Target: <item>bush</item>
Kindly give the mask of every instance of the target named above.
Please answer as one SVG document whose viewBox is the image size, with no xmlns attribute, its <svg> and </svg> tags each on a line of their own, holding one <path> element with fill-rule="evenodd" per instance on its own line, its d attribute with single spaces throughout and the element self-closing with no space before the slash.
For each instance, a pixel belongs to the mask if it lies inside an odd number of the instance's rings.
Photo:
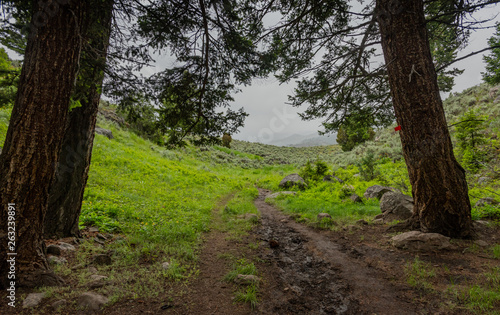
<svg viewBox="0 0 500 315">
<path fill-rule="evenodd" d="M 375 156 L 374 152 L 370 150 L 366 154 L 357 165 L 361 176 L 363 180 L 368 181 L 372 180 L 380 176 L 381 174 L 379 170 L 377 169 L 376 164 Z"/>
<path fill-rule="evenodd" d="M 308 182 L 313 181 L 318 181 L 322 179 L 327 174 L 328 170 L 328 166 L 325 162 L 321 160 L 317 160 L 314 164 L 314 168 L 310 161 L 307 161 L 306 165 L 299 171 L 299 175 L 305 180 Z"/>
</svg>

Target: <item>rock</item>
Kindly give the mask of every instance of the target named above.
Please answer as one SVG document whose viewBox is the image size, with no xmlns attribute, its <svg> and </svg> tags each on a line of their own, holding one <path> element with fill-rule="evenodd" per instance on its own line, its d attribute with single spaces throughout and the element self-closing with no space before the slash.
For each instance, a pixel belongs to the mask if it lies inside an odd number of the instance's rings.
<svg viewBox="0 0 500 315">
<path fill-rule="evenodd" d="M 359 177 L 361 175 L 358 173 L 356 174 L 354 174 L 353 177 Z"/>
<path fill-rule="evenodd" d="M 380 200 L 380 208 L 384 215 L 384 221 L 389 222 L 395 220 L 405 220 L 411 217 L 413 213 L 413 198 L 400 193 L 391 191 L 384 194 Z"/>
<path fill-rule="evenodd" d="M 356 194 L 352 194 L 350 197 L 350 200 L 354 202 L 355 203 L 363 203 L 362 199 L 361 198 L 361 197 Z"/>
<path fill-rule="evenodd" d="M 52 304 L 52 308 L 56 310 L 67 305 L 67 300 L 63 299 L 56 301 L 53 303 Z"/>
<path fill-rule="evenodd" d="M 490 182 L 490 178 L 485 176 L 483 177 L 479 177 L 478 180 L 478 184 L 484 184 L 488 182 L 489 180 Z"/>
<path fill-rule="evenodd" d="M 105 245 L 105 242 L 96 237 L 92 240 L 95 240 L 93 241 L 101 245 Z"/>
<path fill-rule="evenodd" d="M 23 308 L 32 308 L 38 306 L 41 302 L 45 296 L 45 293 L 31 293 L 27 295 L 23 302 Z"/>
<path fill-rule="evenodd" d="M 78 307 L 92 311 L 97 311 L 109 301 L 109 299 L 101 295 L 91 292 L 85 292 L 77 298 L 77 303 Z"/>
<path fill-rule="evenodd" d="M 304 189 L 306 186 L 304 179 L 297 174 L 295 173 L 287 176 L 280 182 L 279 187 L 284 188 L 290 188 L 294 186 L 296 186 L 300 189 Z"/>
<path fill-rule="evenodd" d="M 271 194 L 266 197 L 266 199 L 274 199 L 282 195 L 296 195 L 296 192 L 290 191 L 281 191 L 283 192 L 278 192 Z"/>
<path fill-rule="evenodd" d="M 371 222 L 374 224 L 379 224 L 377 225 L 383 224 L 384 224 L 384 223 L 383 219 L 375 219 Z"/>
<path fill-rule="evenodd" d="M 344 183 L 344 181 L 343 180 L 339 178 L 334 175 L 326 175 L 325 177 L 324 175 L 323 181 L 326 182 L 334 182 L 336 181 L 340 183 Z"/>
<path fill-rule="evenodd" d="M 114 137 L 111 130 L 108 130 L 100 127 L 96 127 L 95 129 L 95 133 L 98 134 L 106 136 L 109 139 L 114 139 Z"/>
<path fill-rule="evenodd" d="M 379 214 L 374 217 L 374 220 L 383 219 L 384 215 L 383 213 Z"/>
<path fill-rule="evenodd" d="M 481 247 L 488 247 L 489 245 L 486 241 L 482 240 L 477 240 L 473 243 Z"/>
<path fill-rule="evenodd" d="M 269 244 L 271 248 L 275 248 L 279 247 L 279 242 L 277 240 L 271 239 L 269 242 Z"/>
<path fill-rule="evenodd" d="M 368 222 L 362 219 L 361 219 L 357 221 L 356 220 L 356 224 L 361 225 L 368 225 Z"/>
<path fill-rule="evenodd" d="M 96 227 L 91 226 L 91 227 L 88 228 L 89 232 L 97 232 L 100 230 Z"/>
<path fill-rule="evenodd" d="M 96 267 L 92 266 L 91 265 L 88 269 L 88 271 L 92 274 L 96 274 L 98 271 Z"/>
<path fill-rule="evenodd" d="M 398 248 L 411 250 L 432 251 L 446 249 L 450 249 L 453 247 L 450 243 L 450 238 L 437 233 L 425 233 L 418 231 L 411 231 L 397 235 L 392 238 L 393 245 Z"/>
<path fill-rule="evenodd" d="M 105 254 L 99 254 L 94 257 L 93 263 L 97 265 L 110 265 L 112 264 L 112 260 L 110 256 Z"/>
<path fill-rule="evenodd" d="M 496 204 L 500 203 L 493 198 L 487 197 L 486 198 L 482 198 L 476 202 L 475 207 L 482 207 L 486 205 L 486 204 L 491 205 L 498 205 Z"/>
<path fill-rule="evenodd" d="M 61 255 L 61 248 L 58 246 L 53 244 L 49 244 L 46 249 L 48 254 L 59 256 Z"/>
<path fill-rule="evenodd" d="M 162 267 L 164 270 L 168 270 L 170 267 L 170 263 L 168 262 L 164 262 L 162 263 Z"/>
<path fill-rule="evenodd" d="M 257 284 L 260 282 L 260 278 L 254 275 L 246 275 L 240 274 L 235 278 L 234 282 L 238 284 Z"/>
<path fill-rule="evenodd" d="M 66 251 L 74 251 L 76 250 L 75 246 L 72 245 L 64 242 L 59 242 L 58 245 L 61 250 Z"/>
<path fill-rule="evenodd" d="M 108 277 L 106 276 L 94 274 L 91 274 L 89 278 L 94 281 L 97 281 L 107 279 Z"/>
<path fill-rule="evenodd" d="M 324 219 L 328 219 L 332 220 L 332 218 L 330 214 L 326 213 L 319 213 L 317 216 L 318 221 L 322 221 Z"/>
<path fill-rule="evenodd" d="M 97 238 L 103 240 L 107 240 L 107 236 L 106 238 L 103 234 L 99 233 L 96 235 Z"/>
<path fill-rule="evenodd" d="M 393 188 L 389 187 L 382 186 L 378 185 L 374 185 L 367 188 L 364 194 L 365 199 L 376 198 L 380 200 L 381 198 L 386 192 L 393 191 Z"/>
<path fill-rule="evenodd" d="M 47 260 L 50 264 L 59 265 L 65 264 L 67 263 L 67 259 L 63 257 L 61 257 L 49 255 L 48 257 L 47 255 Z"/>
</svg>

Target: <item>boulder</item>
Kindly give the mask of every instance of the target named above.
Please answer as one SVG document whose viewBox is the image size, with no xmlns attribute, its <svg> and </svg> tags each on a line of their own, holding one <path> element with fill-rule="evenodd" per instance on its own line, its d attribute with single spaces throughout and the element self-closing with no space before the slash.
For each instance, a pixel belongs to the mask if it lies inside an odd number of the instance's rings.
<svg viewBox="0 0 500 315">
<path fill-rule="evenodd" d="M 61 250 L 66 251 L 71 251 L 71 252 L 76 250 L 75 246 L 72 245 L 64 242 L 59 242 L 59 244 L 58 245 Z"/>
<path fill-rule="evenodd" d="M 395 247 L 402 249 L 427 251 L 431 251 L 447 249 L 452 249 L 453 247 L 450 243 L 450 238 L 440 234 L 436 233 L 425 233 L 418 231 L 411 231 L 397 235 L 392 238 L 392 242 Z"/>
<path fill-rule="evenodd" d="M 356 194 L 352 194 L 350 197 L 350 200 L 354 202 L 355 203 L 363 203 L 362 199 L 361 198 L 361 197 Z"/>
<path fill-rule="evenodd" d="M 393 191 L 393 188 L 389 187 L 382 186 L 378 185 L 374 185 L 367 188 L 364 194 L 365 199 L 376 198 L 380 200 L 384 194 L 390 191 Z"/>
<path fill-rule="evenodd" d="M 38 306 L 41 302 L 44 297 L 45 297 L 45 293 L 31 293 L 27 295 L 23 302 L 23 308 L 32 308 Z"/>
<path fill-rule="evenodd" d="M 95 129 L 95 133 L 98 134 L 106 136 L 109 139 L 114 139 L 114 137 L 111 130 L 108 130 L 100 127 L 96 127 Z"/>
<path fill-rule="evenodd" d="M 404 220 L 408 219 L 412 216 L 413 212 L 413 198 L 409 196 L 396 192 L 391 192 L 384 193 L 380 201 L 380 206 L 381 210 L 384 215 L 384 221 L 389 222 L 395 220 Z"/>
<path fill-rule="evenodd" d="M 326 213 L 319 213 L 317 216 L 318 221 L 322 221 L 324 219 L 328 219 L 332 220 L 332 218 L 330 214 Z"/>
<path fill-rule="evenodd" d="M 77 303 L 78 307 L 88 310 L 93 311 L 97 311 L 109 301 L 109 299 L 101 295 L 91 292 L 85 292 L 77 298 Z"/>
<path fill-rule="evenodd" d="M 486 198 L 482 198 L 476 202 L 475 207 L 482 207 L 486 205 L 486 204 L 491 205 L 498 205 L 496 204 L 500 203 L 493 198 L 487 197 Z"/>
<path fill-rule="evenodd" d="M 304 179 L 300 176 L 298 174 L 294 173 L 287 176 L 280 182 L 279 187 L 284 188 L 290 188 L 294 186 L 296 186 L 300 189 L 304 189 L 306 186 Z"/>
<path fill-rule="evenodd" d="M 266 197 L 266 199 L 274 199 L 282 195 L 296 195 L 296 192 L 290 191 L 281 191 L 283 192 L 278 192 L 271 194 Z"/>
</svg>

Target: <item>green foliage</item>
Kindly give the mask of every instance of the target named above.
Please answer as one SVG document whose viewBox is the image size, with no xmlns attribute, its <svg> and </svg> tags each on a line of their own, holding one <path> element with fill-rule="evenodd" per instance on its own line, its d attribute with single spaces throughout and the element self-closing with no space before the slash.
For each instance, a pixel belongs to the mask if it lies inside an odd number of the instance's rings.
<svg viewBox="0 0 500 315">
<path fill-rule="evenodd" d="M 407 281 L 409 285 L 415 288 L 423 290 L 433 290 L 433 287 L 429 280 L 435 277 L 436 273 L 433 267 L 428 263 L 421 261 L 418 256 L 416 256 L 414 262 L 408 262 L 405 267 L 405 272 L 407 277 Z"/>
<path fill-rule="evenodd" d="M 325 162 L 321 160 L 318 160 L 314 162 L 314 166 L 309 162 L 311 161 L 307 161 L 306 165 L 299 171 L 299 175 L 305 180 L 308 182 L 317 181 L 322 180 L 325 175 L 327 174 L 328 170 L 328 166 Z"/>
<path fill-rule="evenodd" d="M 341 125 L 338 130 L 337 137 L 337 143 L 341 146 L 343 151 L 350 151 L 357 145 L 369 140 L 373 140 L 375 133 L 371 127 L 374 122 L 372 118 L 368 115 L 355 114 L 348 117 Z"/>
<path fill-rule="evenodd" d="M 19 78 L 21 68 L 18 66 L 14 66 L 14 62 L 8 57 L 7 53 L 4 48 L 0 48 L 0 107 L 8 107 L 13 106 L 17 91 L 17 86 Z"/>
<path fill-rule="evenodd" d="M 492 85 L 500 83 L 500 22 L 496 26 L 496 31 L 494 35 L 488 41 L 489 45 L 492 49 L 489 55 L 484 55 L 483 59 L 485 63 L 486 72 L 482 73 L 484 81 Z"/>
<path fill-rule="evenodd" d="M 357 165 L 359 169 L 360 175 L 361 176 L 363 180 L 370 181 L 380 176 L 381 174 L 379 170 L 377 169 L 377 165 L 375 157 L 374 152 L 370 150 L 365 155 L 360 161 Z"/>
<path fill-rule="evenodd" d="M 455 125 L 456 131 L 457 146 L 463 166 L 472 173 L 477 173 L 482 167 L 482 162 L 485 162 L 486 158 L 486 153 L 479 146 L 486 143 L 486 139 L 484 133 L 484 121 L 486 120 L 486 116 L 477 115 L 476 111 L 472 110 L 469 110 L 460 117 L 460 121 Z"/>
</svg>

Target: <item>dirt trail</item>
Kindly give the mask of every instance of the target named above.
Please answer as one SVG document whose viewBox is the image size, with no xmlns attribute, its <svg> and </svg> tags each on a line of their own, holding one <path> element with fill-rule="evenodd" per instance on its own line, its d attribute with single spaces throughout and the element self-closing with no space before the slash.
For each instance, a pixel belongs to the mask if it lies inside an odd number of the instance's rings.
<svg viewBox="0 0 500 315">
<path fill-rule="evenodd" d="M 266 314 L 415 314 L 419 313 L 418 307 L 404 301 L 404 297 L 400 296 L 402 288 L 398 288 L 392 283 L 384 279 L 388 276 L 381 271 L 368 267 L 364 260 L 359 259 L 362 255 L 353 248 L 346 248 L 334 242 L 327 233 L 315 230 L 295 222 L 279 211 L 264 202 L 267 191 L 260 189 L 260 194 L 255 203 L 262 215 L 262 224 L 257 233 L 263 241 L 268 242 L 272 240 L 276 241 L 279 245 L 270 251 L 265 258 L 272 262 L 271 274 L 274 287 L 265 294 L 259 308 L 260 312 Z"/>
</svg>

